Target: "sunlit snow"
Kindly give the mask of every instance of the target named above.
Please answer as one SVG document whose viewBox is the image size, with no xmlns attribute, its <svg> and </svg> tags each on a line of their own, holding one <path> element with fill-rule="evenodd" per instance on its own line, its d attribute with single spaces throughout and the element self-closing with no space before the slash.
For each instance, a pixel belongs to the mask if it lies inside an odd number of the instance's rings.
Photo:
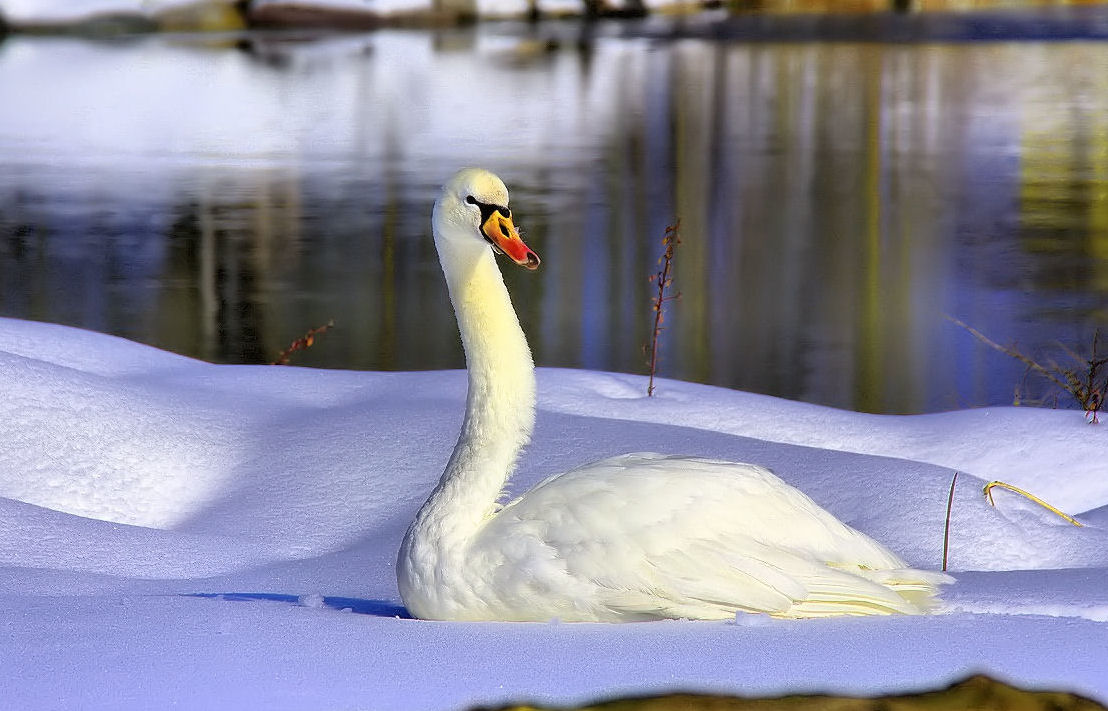
<svg viewBox="0 0 1108 711">
<path fill-rule="evenodd" d="M 51 325 L 0 319 L 0 594 L 5 634 L 0 637 L 0 696 L 10 708 L 152 709 L 229 707 L 451 709 L 523 699 L 567 703 L 620 693 L 681 689 L 755 694 L 814 690 L 870 693 L 930 687 L 979 670 L 1022 684 L 1076 690 L 1108 702 L 1108 475 L 1108 429 L 1085 424 L 1079 412 L 997 408 L 915 417 L 875 417 L 663 379 L 651 400 L 640 376 L 541 369 L 538 427 L 513 486 L 518 491 L 549 474 L 607 455 L 643 449 L 766 463 L 841 518 L 879 539 L 918 567 L 940 567 L 946 500 L 952 473 L 960 471 L 951 524 L 949 564 L 959 581 L 947 589 L 944 613 L 933 617 L 806 621 L 740 620 L 740 624 L 678 622 L 623 625 L 430 623 L 405 618 L 396 590 L 392 563 L 404 529 L 446 463 L 461 417 L 465 391 L 464 372 L 369 373 L 205 364 L 108 336 Z M 1087 527 L 1076 528 L 1008 492 L 997 492 L 997 509 L 985 502 L 980 487 L 991 478 L 1016 483 L 1077 516 Z"/>
<path fill-rule="evenodd" d="M 0 14 L 12 22 L 68 22 L 85 20 L 98 16 L 124 14 L 147 16 L 153 13 L 192 4 L 194 0 L 0 0 Z"/>
<path fill-rule="evenodd" d="M 148 17 L 180 7 L 202 5 L 206 0 L 0 0 L 0 14 L 11 21 L 21 23 L 59 23 L 85 21 L 101 16 L 116 15 Z M 427 0 L 255 0 L 254 6 L 285 5 L 318 10 L 351 10 L 377 13 L 383 16 L 432 10 L 437 4 Z M 495 17 L 518 17 L 526 15 L 530 7 L 526 0 L 475 0 L 474 5 L 478 16 Z M 539 0 L 538 7 L 545 13 L 557 14 L 582 13 L 585 6 L 581 0 Z M 645 5 L 652 9 L 675 3 L 671 0 L 646 0 Z M 209 0 L 212 5 L 232 5 L 234 0 Z M 458 6 L 466 7 L 464 2 Z"/>
</svg>

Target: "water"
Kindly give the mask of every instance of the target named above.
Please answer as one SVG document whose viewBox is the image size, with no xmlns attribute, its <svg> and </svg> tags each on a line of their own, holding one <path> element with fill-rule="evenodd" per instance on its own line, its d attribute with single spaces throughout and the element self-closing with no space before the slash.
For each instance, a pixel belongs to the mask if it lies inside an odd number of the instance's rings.
<svg viewBox="0 0 1108 711">
<path fill-rule="evenodd" d="M 887 43 L 664 40 L 638 36 L 625 25 L 551 24 L 532 29 L 503 25 L 447 32 L 397 31 L 308 39 L 285 35 L 163 36 L 96 42 L 70 38 L 7 38 L 0 51 L 0 315 L 78 325 L 216 362 L 265 363 L 305 330 L 334 319 L 336 326 L 293 363 L 318 367 L 409 370 L 464 366 L 430 236 L 429 213 L 439 184 L 459 166 L 478 163 L 500 172 L 512 190 L 513 212 L 544 266 L 535 274 L 504 266 L 538 364 L 644 373 L 652 286 L 664 226 L 680 217 L 683 241 L 676 256 L 674 289 L 680 291 L 663 332 L 660 374 L 865 411 L 905 413 L 1012 402 L 1017 386 L 1027 398 L 1051 395 L 1015 361 L 988 349 L 945 318 L 948 314 L 1039 357 L 1060 356 L 1054 341 L 1087 351 L 1095 326 L 1108 327 L 1108 42 Z"/>
</svg>

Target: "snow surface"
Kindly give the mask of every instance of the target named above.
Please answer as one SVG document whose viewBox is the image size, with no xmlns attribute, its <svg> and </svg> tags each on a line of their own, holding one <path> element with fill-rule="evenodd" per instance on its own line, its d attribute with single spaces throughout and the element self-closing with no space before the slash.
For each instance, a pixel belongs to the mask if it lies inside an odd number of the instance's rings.
<svg viewBox="0 0 1108 711">
<path fill-rule="evenodd" d="M 47 22 L 56 23 L 81 21 L 102 15 L 124 15 L 149 16 L 162 11 L 193 4 L 194 0 L 0 0 L 0 15 L 12 22 L 28 23 L 37 22 Z"/>
<path fill-rule="evenodd" d="M 256 0 L 255 7 L 267 5 L 289 5 L 326 10 L 331 9 L 349 9 L 376 12 L 386 16 L 400 13 L 431 10 L 435 5 L 431 0 Z M 475 0 L 476 13 L 482 17 L 524 17 L 530 9 L 527 0 Z M 583 0 L 538 0 L 539 9 L 547 13 L 573 13 L 580 14 L 584 8 Z M 651 0 L 647 5 L 651 7 L 669 4 L 664 0 Z"/>
<path fill-rule="evenodd" d="M 0 0 L 0 15 L 14 23 L 62 23 L 83 21 L 102 15 L 131 15 L 147 17 L 178 7 L 198 4 L 204 0 Z M 256 0 L 254 4 L 259 7 L 267 4 L 287 5 L 324 10 L 360 10 L 388 15 L 431 10 L 434 4 L 431 0 Z M 528 0 L 476 0 L 477 15 L 491 17 L 523 17 L 529 10 Z M 546 13 L 582 13 L 584 6 L 581 0 L 539 0 L 539 8 Z M 645 0 L 647 8 L 660 8 L 677 2 L 677 0 Z M 231 4 L 232 0 L 210 0 L 214 4 Z"/>
<path fill-rule="evenodd" d="M 0 620 L 0 699 L 11 709 L 314 708 L 453 709 L 526 700 L 566 704 L 621 693 L 673 690 L 768 694 L 809 690 L 868 693 L 927 688 L 981 670 L 1024 685 L 1069 689 L 1108 701 L 1108 426 L 1089 427 L 1076 412 L 999 408 L 910 417 L 868 416 L 664 379 L 649 400 L 641 376 L 541 369 L 538 428 L 514 484 L 516 492 L 552 473 L 604 456 L 640 449 L 766 463 L 845 521 L 877 537 L 918 567 L 940 565 L 946 496 L 954 468 L 960 472 L 952 517 L 950 562 L 958 581 L 945 592 L 945 613 L 931 617 L 778 621 L 752 616 L 732 623 L 668 622 L 625 625 L 442 623 L 406 619 L 396 592 L 392 563 L 403 532 L 444 466 L 461 420 L 466 381 L 463 372 L 369 373 L 205 364 L 108 336 L 52 325 L 0 319 Z M 1089 524 L 1077 529 L 1005 491 L 992 509 L 980 495 L 983 482 L 998 478 L 1026 488 Z"/>
</svg>

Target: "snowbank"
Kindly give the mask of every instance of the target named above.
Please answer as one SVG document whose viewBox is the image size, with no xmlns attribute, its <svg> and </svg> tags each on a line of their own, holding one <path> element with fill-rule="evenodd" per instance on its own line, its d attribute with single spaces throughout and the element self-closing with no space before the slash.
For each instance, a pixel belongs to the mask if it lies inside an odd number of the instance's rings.
<svg viewBox="0 0 1108 711">
<path fill-rule="evenodd" d="M 18 23 L 47 22 L 72 22 L 84 20 L 97 15 L 112 14 L 129 14 L 145 16 L 150 12 L 151 4 L 148 0 L 1 0 L 0 5 L 0 12 L 9 22 Z M 176 5 L 185 4 L 184 0 L 176 0 Z M 167 0 L 167 5 L 174 1 Z"/>
<path fill-rule="evenodd" d="M 242 15 L 234 8 L 233 0 L 0 0 L 0 17 L 14 27 L 39 31 L 79 29 L 92 34 L 107 34 L 151 31 L 155 30 L 220 31 L 244 28 Z"/>
<path fill-rule="evenodd" d="M 66 27 L 92 23 L 108 18 L 124 23 L 112 27 L 117 31 L 150 31 L 168 23 L 169 29 L 212 30 L 235 29 L 242 21 L 231 17 L 234 0 L 0 0 L 0 16 L 15 27 Z M 532 8 L 528 0 L 351 0 L 253 0 L 246 16 L 262 25 L 281 24 L 357 29 L 373 27 L 374 21 L 418 17 L 429 17 L 438 13 L 494 18 L 519 18 L 527 16 Z M 546 15 L 581 15 L 584 10 L 584 0 L 538 0 L 537 8 Z M 671 5 L 689 5 L 683 0 L 645 0 L 646 8 L 657 9 Z M 618 9 L 620 2 L 608 3 Z"/>
<path fill-rule="evenodd" d="M 914 417 L 868 416 L 666 380 L 650 400 L 639 376 L 541 369 L 538 429 L 514 484 L 517 491 L 547 475 L 607 455 L 639 449 L 764 462 L 847 522 L 882 540 L 916 566 L 940 566 L 946 497 L 953 468 L 960 471 L 951 527 L 950 562 L 958 582 L 946 591 L 945 613 L 934 617 L 728 624 L 679 622 L 624 625 L 430 623 L 403 618 L 391 566 L 404 529 L 441 471 L 456 435 L 465 395 L 464 372 L 366 373 L 204 364 L 116 338 L 51 325 L 0 319 L 0 597 L 10 634 L 0 637 L 0 696 L 15 708 L 157 709 L 234 707 L 448 709 L 529 699 L 566 703 L 617 693 L 685 689 L 757 694 L 813 690 L 859 693 L 901 691 L 946 683 L 977 670 L 1029 685 L 1070 689 L 1108 701 L 1108 502 L 1103 461 L 1108 429 L 1083 424 L 1080 413 L 1002 408 Z M 993 477 L 1012 481 L 1075 513 L 1088 526 L 1075 528 L 1015 497 L 999 493 L 995 510 L 984 501 L 979 487 Z"/>
</svg>

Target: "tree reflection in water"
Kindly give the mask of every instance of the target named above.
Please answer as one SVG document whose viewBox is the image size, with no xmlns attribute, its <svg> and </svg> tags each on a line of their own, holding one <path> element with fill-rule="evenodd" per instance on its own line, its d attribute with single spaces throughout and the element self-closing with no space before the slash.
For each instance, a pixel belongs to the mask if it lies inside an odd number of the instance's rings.
<svg viewBox="0 0 1108 711">
<path fill-rule="evenodd" d="M 495 27 L 435 34 L 388 32 L 292 43 L 253 38 L 243 50 L 161 38 L 105 45 L 69 39 L 9 38 L 0 53 L 0 83 L 16 84 L 26 102 L 0 116 L 0 285 L 0 314 L 90 327 L 214 361 L 264 363 L 305 330 L 334 319 L 337 327 L 295 363 L 322 367 L 392 369 L 462 367 L 462 355 L 430 240 L 429 213 L 439 182 L 461 164 L 484 164 L 508 178 L 514 212 L 544 263 L 538 274 L 506 271 L 538 364 L 645 372 L 643 351 L 650 325 L 650 284 L 664 226 L 679 216 L 684 240 L 674 278 L 682 297 L 669 318 L 659 374 L 873 412 L 916 412 L 1008 402 L 1023 373 L 943 319 L 949 313 L 1029 352 L 1055 340 L 1085 345 L 1094 325 L 1108 322 L 1108 72 L 1108 44 L 1074 42 L 927 44 L 658 41 L 610 36 L 602 30 L 583 45 L 560 23 L 517 32 Z"/>
</svg>

